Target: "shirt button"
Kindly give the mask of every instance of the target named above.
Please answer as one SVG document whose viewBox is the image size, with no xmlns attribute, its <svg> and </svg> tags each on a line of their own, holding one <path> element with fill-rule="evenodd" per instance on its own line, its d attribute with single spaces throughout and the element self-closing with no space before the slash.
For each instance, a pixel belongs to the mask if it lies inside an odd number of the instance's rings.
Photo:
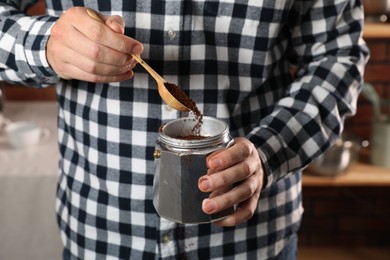
<svg viewBox="0 0 390 260">
<path fill-rule="evenodd" d="M 165 110 L 168 112 L 172 112 L 173 110 L 174 109 L 170 106 L 166 104 L 165 106 Z"/>
<path fill-rule="evenodd" d="M 167 243 L 170 242 L 171 239 L 169 234 L 165 234 L 164 236 L 163 234 L 162 241 L 163 243 Z"/>
<path fill-rule="evenodd" d="M 171 30 L 168 30 L 167 34 L 168 34 L 169 39 L 173 40 L 176 36 L 176 31 L 173 30 L 173 29 L 169 29 Z"/>
</svg>

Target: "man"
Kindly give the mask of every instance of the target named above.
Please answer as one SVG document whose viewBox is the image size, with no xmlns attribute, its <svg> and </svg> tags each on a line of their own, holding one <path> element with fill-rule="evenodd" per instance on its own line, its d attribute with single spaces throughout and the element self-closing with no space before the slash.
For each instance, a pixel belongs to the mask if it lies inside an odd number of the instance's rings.
<svg viewBox="0 0 390 260">
<path fill-rule="evenodd" d="M 219 258 L 256 259 L 294 259 L 296 255 L 296 236 L 302 214 L 301 195 L 301 169 L 328 148 L 341 134 L 345 117 L 354 113 L 368 51 L 361 38 L 363 21 L 362 2 L 352 0 L 324 1 L 110 1 L 48 1 L 47 16 L 27 17 L 22 13 L 29 1 L 0 1 L 1 31 L 0 46 L 0 79 L 39 87 L 55 83 L 58 97 L 59 148 L 61 155 L 57 200 L 58 221 L 64 246 L 64 259 L 152 259 L 163 258 L 204 259 Z M 208 215 L 237 204 L 238 211 L 217 223 L 197 225 L 176 224 L 158 216 L 152 204 L 154 163 L 153 152 L 158 129 L 163 123 L 187 115 L 166 107 L 158 94 L 155 81 L 134 61 L 131 54 L 140 55 L 169 82 L 175 82 L 188 93 L 205 115 L 228 121 L 231 133 L 235 138 L 235 145 L 207 157 L 207 165 L 210 170 L 200 179 L 198 188 L 205 192 L 213 192 L 233 183 L 235 188 L 228 192 L 206 200 L 200 206 Z M 87 12 L 87 7 L 99 12 L 104 23 L 92 19 Z"/>
</svg>

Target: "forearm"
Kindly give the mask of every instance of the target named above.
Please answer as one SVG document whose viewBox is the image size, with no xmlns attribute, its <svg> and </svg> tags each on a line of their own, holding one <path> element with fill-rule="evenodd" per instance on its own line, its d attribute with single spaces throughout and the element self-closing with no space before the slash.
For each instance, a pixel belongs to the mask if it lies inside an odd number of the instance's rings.
<svg viewBox="0 0 390 260">
<path fill-rule="evenodd" d="M 362 85 L 364 67 L 368 56 L 368 50 L 361 38 L 363 19 L 363 14 L 360 5 L 351 0 L 336 4 L 329 1 L 308 1 L 304 4 L 314 4 L 301 13 L 294 14 L 296 26 L 291 30 L 291 39 L 292 45 L 291 60 L 297 65 L 298 69 L 294 80 L 287 89 L 286 96 L 275 105 L 273 112 L 262 120 L 260 126 L 253 130 L 249 137 L 251 141 L 257 144 L 267 172 L 269 176 L 269 181 L 280 178 L 292 171 L 302 168 L 327 149 L 340 135 L 342 131 L 345 117 L 356 113 L 356 102 Z"/>
<path fill-rule="evenodd" d="M 18 6 L 17 1 L 11 5 L 3 2 L 9 1 L 0 1 L 0 43 L 0 80 L 34 86 L 42 86 L 52 84 L 58 81 L 58 78 L 47 62 L 45 50 L 47 41 L 49 37 L 51 28 L 57 18 L 46 16 L 28 16 L 18 9 L 24 9 L 28 2 L 22 0 L 23 4 Z"/>
</svg>

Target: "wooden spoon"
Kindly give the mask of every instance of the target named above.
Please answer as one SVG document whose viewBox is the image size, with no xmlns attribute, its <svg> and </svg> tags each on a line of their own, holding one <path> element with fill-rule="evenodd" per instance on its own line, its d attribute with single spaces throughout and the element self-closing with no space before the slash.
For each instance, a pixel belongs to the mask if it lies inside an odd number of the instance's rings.
<svg viewBox="0 0 390 260">
<path fill-rule="evenodd" d="M 158 86 L 158 90 L 159 94 L 166 104 L 175 109 L 181 111 L 190 111 L 191 109 L 178 100 L 174 95 L 177 92 L 179 92 L 176 95 L 180 96 L 182 101 L 186 101 L 186 100 L 192 101 L 188 96 L 188 100 L 187 95 L 177 86 L 172 83 L 169 83 L 165 80 L 146 63 L 139 55 L 131 54 L 134 59 L 154 78 Z M 99 22 L 104 22 L 92 9 L 87 9 L 88 15 Z M 167 89 L 166 84 L 168 84 L 172 87 L 169 89 L 174 89 L 175 93 L 172 93 Z M 184 95 L 184 99 L 182 98 Z"/>
</svg>

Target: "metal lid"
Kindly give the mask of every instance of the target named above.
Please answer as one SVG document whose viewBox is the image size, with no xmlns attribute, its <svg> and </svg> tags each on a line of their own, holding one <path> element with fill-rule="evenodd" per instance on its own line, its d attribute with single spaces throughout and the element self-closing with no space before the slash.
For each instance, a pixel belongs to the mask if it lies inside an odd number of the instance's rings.
<svg viewBox="0 0 390 260">
<path fill-rule="evenodd" d="M 193 139 L 189 140 L 178 138 L 179 137 L 183 137 L 193 135 L 193 130 L 197 123 L 196 119 L 189 117 L 185 117 L 187 118 L 182 118 L 171 121 L 161 127 L 159 131 L 159 138 L 161 142 L 167 145 L 177 148 L 201 148 L 220 145 L 229 141 L 229 130 L 228 126 L 224 121 L 211 117 L 203 117 L 202 122 L 199 133 L 200 136 L 204 136 L 206 138 L 198 139 Z"/>
</svg>

